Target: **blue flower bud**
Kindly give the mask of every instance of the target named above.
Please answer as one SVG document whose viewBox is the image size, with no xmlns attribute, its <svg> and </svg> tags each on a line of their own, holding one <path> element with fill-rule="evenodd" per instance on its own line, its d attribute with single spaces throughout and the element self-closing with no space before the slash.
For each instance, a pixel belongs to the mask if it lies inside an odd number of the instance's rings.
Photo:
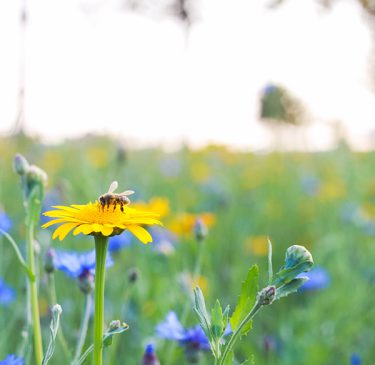
<svg viewBox="0 0 375 365">
<path fill-rule="evenodd" d="M 153 344 L 148 344 L 146 347 L 142 361 L 142 365 L 160 365 L 160 363 L 157 357 L 155 352 L 155 348 Z"/>
<path fill-rule="evenodd" d="M 272 303 L 275 299 L 276 293 L 276 287 L 272 285 L 266 287 L 259 292 L 257 296 L 257 300 L 260 305 L 268 305 Z"/>
<path fill-rule="evenodd" d="M 29 168 L 29 164 L 27 160 L 20 154 L 16 154 L 16 155 L 13 162 L 14 169 L 16 173 L 22 176 L 25 175 Z"/>
<path fill-rule="evenodd" d="M 49 247 L 45 254 L 44 259 L 44 267 L 45 271 L 49 274 L 53 272 L 55 269 L 55 265 L 54 263 L 56 259 L 56 253 L 54 249 Z"/>
<path fill-rule="evenodd" d="M 206 236 L 207 236 L 208 232 L 207 226 L 205 224 L 202 219 L 198 218 L 199 219 L 196 219 L 194 226 L 194 232 L 196 240 L 199 242 L 203 241 Z"/>
</svg>

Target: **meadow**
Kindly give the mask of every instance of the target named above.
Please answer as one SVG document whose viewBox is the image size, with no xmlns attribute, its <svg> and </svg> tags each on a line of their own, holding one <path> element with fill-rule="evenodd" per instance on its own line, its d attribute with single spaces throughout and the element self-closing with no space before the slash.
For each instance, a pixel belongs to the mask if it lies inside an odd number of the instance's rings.
<svg viewBox="0 0 375 365">
<path fill-rule="evenodd" d="M 135 190 L 131 205 L 150 207 L 159 212 L 163 226 L 150 230 L 155 242 L 145 245 L 127 232 L 110 239 L 112 264 L 106 271 L 105 306 L 105 323 L 118 318 L 130 325 L 128 330 L 114 337 L 112 345 L 104 350 L 104 364 L 141 364 L 147 345 L 151 343 L 162 365 L 181 365 L 196 362 L 202 365 L 213 363 L 208 351 L 201 350 L 193 360 L 182 345 L 157 335 L 156 327 L 174 310 L 185 328 L 196 326 L 198 321 L 192 309 L 193 288 L 199 284 L 211 308 L 219 297 L 222 305 L 234 307 L 248 269 L 258 263 L 262 286 L 267 283 L 267 238 L 272 241 L 274 267 L 282 267 L 286 249 L 293 244 L 306 246 L 314 258 L 316 276 L 295 294 L 266 307 L 254 319 L 252 331 L 240 341 L 235 355 L 240 362 L 254 354 L 255 365 L 303 365 L 371 364 L 375 356 L 375 308 L 374 304 L 375 266 L 375 154 L 353 152 L 343 144 L 333 151 L 310 153 L 266 153 L 234 152 L 219 146 L 209 146 L 199 151 L 184 147 L 172 154 L 156 148 L 144 149 L 128 149 L 123 144 L 108 137 L 88 137 L 58 145 L 47 145 L 22 135 L 0 139 L 0 227 L 11 235 L 25 253 L 25 215 L 20 181 L 12 166 L 15 154 L 19 152 L 49 175 L 42 211 L 50 210 L 53 205 L 86 204 L 107 191 L 111 181 L 119 181 L 119 191 L 130 189 Z M 69 234 L 63 241 L 52 240 L 53 227 L 42 229 L 41 225 L 49 220 L 42 216 L 36 234 L 38 253 L 39 301 L 43 338 L 47 343 L 51 316 L 51 280 L 56 288 L 57 301 L 62 307 L 61 326 L 69 351 L 73 352 L 77 342 L 86 299 L 77 281 L 62 270 L 45 273 L 45 258 L 50 249 L 80 252 L 93 251 L 94 243 L 90 236 Z M 0 276 L 9 288 L 7 295 L 0 296 L 0 360 L 11 354 L 25 355 L 24 333 L 27 314 L 25 276 L 8 242 L 0 235 Z M 58 341 L 50 364 L 67 365 L 63 347 Z M 196 218 L 207 228 L 207 238 L 197 241 L 194 229 Z M 91 318 L 84 348 L 92 343 L 92 322 Z"/>
</svg>

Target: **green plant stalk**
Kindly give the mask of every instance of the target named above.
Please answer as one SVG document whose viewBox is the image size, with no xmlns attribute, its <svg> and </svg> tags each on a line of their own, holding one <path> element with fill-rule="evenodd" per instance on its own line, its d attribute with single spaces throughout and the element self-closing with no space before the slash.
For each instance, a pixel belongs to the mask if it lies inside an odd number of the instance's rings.
<svg viewBox="0 0 375 365">
<path fill-rule="evenodd" d="M 95 240 L 96 263 L 95 274 L 95 299 L 94 322 L 94 349 L 93 351 L 94 365 L 102 365 L 103 349 L 103 335 L 104 313 L 104 297 L 105 275 L 105 268 L 106 258 L 108 246 L 108 237 L 103 236 L 100 234 L 94 236 Z"/>
<path fill-rule="evenodd" d="M 221 365 L 223 365 L 227 356 L 232 349 L 235 343 L 238 339 L 240 335 L 242 329 L 249 320 L 253 318 L 263 305 L 258 302 L 257 300 L 255 304 L 247 316 L 245 317 L 231 337 L 228 343 L 225 347 L 223 354 L 216 364 Z"/>
<path fill-rule="evenodd" d="M 35 276 L 35 262 L 34 247 L 33 243 L 34 239 L 34 226 L 32 222 L 28 222 L 27 229 L 27 242 L 28 266 L 31 274 L 32 275 L 28 277 L 28 281 L 30 289 L 30 301 L 33 333 L 34 343 L 35 360 L 37 365 L 41 364 L 43 360 L 43 351 L 41 330 L 39 313 L 38 292 L 37 282 Z"/>
<path fill-rule="evenodd" d="M 74 359 L 72 364 L 75 365 L 79 360 L 86 339 L 88 328 L 92 306 L 93 303 L 91 294 L 86 294 L 86 297 L 84 315 L 81 324 L 79 339 L 77 343 Z"/>
<path fill-rule="evenodd" d="M 57 333 L 57 338 L 63 350 L 65 357 L 68 362 L 70 362 L 71 358 L 71 353 L 68 347 L 67 341 L 66 341 L 61 324 L 58 332 Z M 57 299 L 54 274 L 52 273 L 48 275 L 48 278 L 50 301 L 51 306 L 58 303 Z"/>
</svg>

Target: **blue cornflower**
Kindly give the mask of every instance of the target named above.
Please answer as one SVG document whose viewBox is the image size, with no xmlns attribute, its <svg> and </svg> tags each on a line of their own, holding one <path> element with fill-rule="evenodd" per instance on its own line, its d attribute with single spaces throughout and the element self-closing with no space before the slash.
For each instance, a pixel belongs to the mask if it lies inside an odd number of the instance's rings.
<svg viewBox="0 0 375 365">
<path fill-rule="evenodd" d="M 8 305 L 9 304 L 15 299 L 16 295 L 16 294 L 13 288 L 12 288 L 3 281 L 4 280 L 0 278 L 0 304 L 4 305 Z"/>
<path fill-rule="evenodd" d="M 72 252 L 60 250 L 56 252 L 56 256 L 54 262 L 56 269 L 60 270 L 64 272 L 69 276 L 75 279 L 78 278 L 88 272 L 94 275 L 96 262 L 95 261 L 95 251 L 84 252 L 80 253 L 72 251 Z M 109 253 L 107 256 L 106 263 L 107 268 L 113 265 L 113 261 Z"/>
<path fill-rule="evenodd" d="M 186 329 L 182 325 L 179 320 L 175 312 L 171 311 L 167 315 L 165 321 L 157 325 L 156 330 L 157 334 L 161 337 L 166 339 L 178 341 L 181 346 L 183 346 L 186 348 L 193 348 L 197 350 L 210 350 L 209 342 L 201 327 L 199 325 Z"/>
<path fill-rule="evenodd" d="M 4 212 L 5 211 L 0 210 L 0 229 L 1 229 L 6 232 L 8 232 L 12 226 L 12 222 L 8 215 Z"/>
<path fill-rule="evenodd" d="M 298 277 L 307 277 L 309 280 L 305 282 L 299 290 L 302 291 L 307 291 L 323 289 L 329 286 L 330 282 L 330 276 L 328 272 L 324 268 L 317 266 L 306 273 L 299 274 Z"/>
<path fill-rule="evenodd" d="M 148 344 L 146 347 L 142 361 L 142 365 L 160 365 L 160 363 L 157 357 L 155 352 L 155 348 L 153 344 Z"/>
<path fill-rule="evenodd" d="M 4 360 L 0 361 L 0 365 L 24 365 L 24 360 L 21 358 L 19 358 L 14 355 L 9 355 Z"/>
<path fill-rule="evenodd" d="M 44 212 L 50 209 L 50 207 L 56 206 L 60 204 L 62 199 L 61 198 L 61 193 L 56 189 L 52 190 L 51 190 L 46 193 L 42 203 L 42 207 L 41 212 Z M 40 219 L 41 223 L 45 224 L 46 223 L 50 220 L 50 218 L 41 213 L 40 215 Z"/>
<path fill-rule="evenodd" d="M 122 233 L 123 234 L 113 236 L 109 238 L 109 244 L 108 248 L 109 252 L 117 252 L 124 248 L 129 247 L 131 244 L 131 236 L 126 232 Z"/>
<path fill-rule="evenodd" d="M 96 260 L 95 257 L 95 250 L 87 252 L 80 253 L 74 252 L 58 251 L 54 259 L 54 264 L 55 268 L 64 272 L 69 276 L 77 280 L 79 288 L 81 289 L 83 293 L 88 294 L 94 289 L 94 280 Z M 107 268 L 113 265 L 113 261 L 109 252 L 106 259 L 106 266 Z"/>
<path fill-rule="evenodd" d="M 350 365 L 361 365 L 362 363 L 362 361 L 360 355 L 356 353 L 353 353 L 350 358 Z"/>
<path fill-rule="evenodd" d="M 300 178 L 300 182 L 302 190 L 304 193 L 310 196 L 315 196 L 318 194 L 319 188 L 319 179 L 316 177 L 312 175 L 305 175 Z"/>
</svg>

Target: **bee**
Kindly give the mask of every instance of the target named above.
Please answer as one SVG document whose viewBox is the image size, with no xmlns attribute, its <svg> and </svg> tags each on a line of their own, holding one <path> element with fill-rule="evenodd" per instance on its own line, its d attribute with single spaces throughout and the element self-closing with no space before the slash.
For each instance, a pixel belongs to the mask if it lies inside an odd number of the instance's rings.
<svg viewBox="0 0 375 365">
<path fill-rule="evenodd" d="M 123 206 L 129 205 L 130 204 L 130 200 L 127 196 L 131 195 L 135 192 L 131 190 L 127 190 L 123 192 L 118 194 L 114 193 L 118 186 L 118 182 L 117 181 L 113 181 L 110 186 L 108 192 L 102 195 L 101 195 L 98 199 L 101 209 L 102 207 L 103 211 L 106 205 L 108 210 L 111 204 L 112 205 L 114 206 L 114 211 L 119 203 L 121 212 L 124 212 Z"/>
</svg>

